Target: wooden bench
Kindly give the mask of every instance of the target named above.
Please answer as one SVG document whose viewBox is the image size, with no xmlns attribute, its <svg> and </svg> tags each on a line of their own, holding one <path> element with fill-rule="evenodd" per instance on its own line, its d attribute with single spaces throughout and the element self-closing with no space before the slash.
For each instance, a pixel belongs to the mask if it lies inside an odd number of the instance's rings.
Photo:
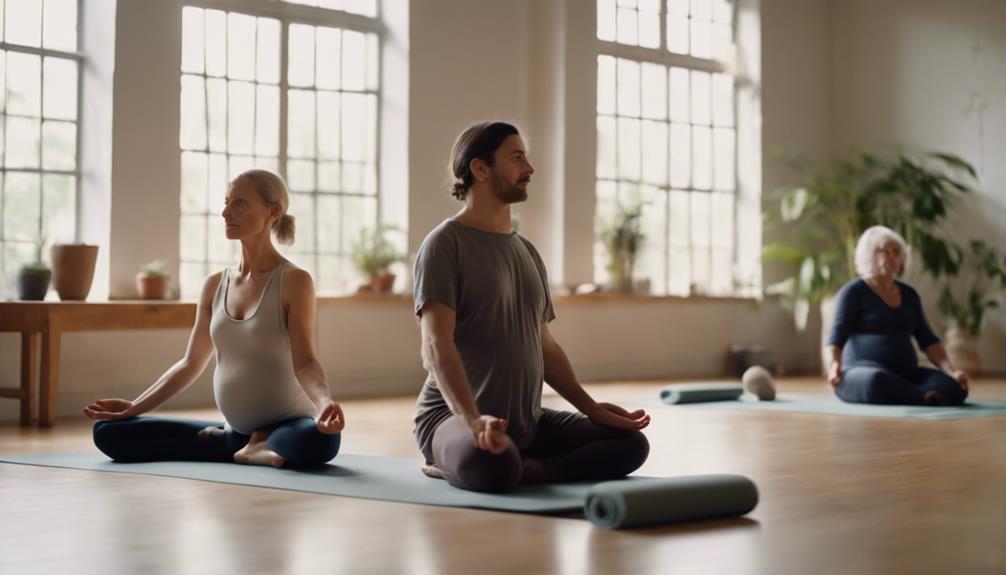
<svg viewBox="0 0 1006 575">
<path fill-rule="evenodd" d="M 0 332 L 21 332 L 20 388 L 0 388 L 0 397 L 21 399 L 20 425 L 31 426 L 35 409 L 33 389 L 37 378 L 39 382 L 38 404 L 38 424 L 47 427 L 54 425 L 59 372 L 60 340 L 63 332 L 78 331 L 98 331 L 191 328 L 195 321 L 196 303 L 187 302 L 114 301 L 110 302 L 0 302 Z M 36 370 L 39 351 L 39 336 L 41 340 L 41 366 Z"/>
</svg>

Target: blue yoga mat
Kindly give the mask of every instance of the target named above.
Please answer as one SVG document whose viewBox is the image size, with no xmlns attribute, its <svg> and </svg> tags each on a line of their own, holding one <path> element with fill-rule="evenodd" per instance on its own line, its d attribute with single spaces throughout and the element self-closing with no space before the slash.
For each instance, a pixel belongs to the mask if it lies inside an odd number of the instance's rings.
<svg viewBox="0 0 1006 575">
<path fill-rule="evenodd" d="M 830 394 L 781 394 L 772 401 L 742 400 L 711 403 L 697 403 L 682 405 L 687 408 L 750 411 L 796 412 L 841 415 L 930 420 L 950 420 L 999 415 L 1006 416 L 1006 401 L 981 399 L 969 399 L 965 405 L 956 407 L 938 406 L 920 406 L 880 405 L 847 403 Z"/>
<path fill-rule="evenodd" d="M 99 453 L 41 453 L 1 456 L 0 462 L 75 469 L 161 476 L 343 496 L 430 505 L 486 509 L 549 515 L 583 514 L 588 494 L 605 496 L 607 514 L 585 515 L 600 527 L 618 528 L 741 515 L 750 511 L 758 501 L 751 481 L 741 476 L 694 476 L 675 478 L 631 478 L 615 481 L 521 486 L 506 495 L 479 493 L 454 488 L 445 481 L 428 478 L 420 473 L 420 460 L 341 454 L 330 464 L 314 470 L 294 470 L 220 463 L 186 462 L 114 463 Z"/>
</svg>

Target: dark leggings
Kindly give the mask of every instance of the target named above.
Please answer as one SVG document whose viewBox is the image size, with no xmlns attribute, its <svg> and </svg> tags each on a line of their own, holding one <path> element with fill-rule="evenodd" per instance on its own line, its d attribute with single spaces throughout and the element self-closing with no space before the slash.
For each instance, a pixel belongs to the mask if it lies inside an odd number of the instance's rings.
<svg viewBox="0 0 1006 575">
<path fill-rule="evenodd" d="M 501 454 L 495 455 L 476 446 L 472 432 L 458 416 L 452 416 L 442 422 L 435 430 L 432 443 L 433 463 L 443 472 L 449 484 L 462 489 L 487 492 L 506 492 L 518 485 L 522 478 L 524 458 L 533 458 L 541 461 L 551 481 L 606 480 L 625 476 L 641 466 L 649 453 L 649 442 L 641 432 L 615 429 L 595 424 L 582 414 L 543 409 L 533 443 L 522 453 L 513 445 Z"/>
<path fill-rule="evenodd" d="M 233 462 L 233 455 L 248 443 L 250 436 L 226 429 L 220 423 L 155 417 L 138 417 L 132 419 L 96 422 L 93 428 L 93 440 L 98 449 L 117 462 L 188 461 Z M 325 464 L 337 455 L 340 444 L 340 435 L 325 435 L 318 430 L 313 418 L 303 417 L 285 421 L 275 426 L 267 441 L 268 446 L 281 456 L 288 467 L 305 467 Z M 207 427 L 216 427 L 218 432 L 201 436 L 199 432 Z"/>
<path fill-rule="evenodd" d="M 953 378 L 942 372 L 930 368 L 918 367 L 908 374 L 899 374 L 875 362 L 859 361 L 844 371 L 842 379 L 836 390 L 838 397 L 844 401 L 854 403 L 890 404 L 903 405 L 926 405 L 925 394 L 932 390 L 938 394 L 938 398 L 933 404 L 954 406 L 963 404 L 967 394 Z"/>
</svg>

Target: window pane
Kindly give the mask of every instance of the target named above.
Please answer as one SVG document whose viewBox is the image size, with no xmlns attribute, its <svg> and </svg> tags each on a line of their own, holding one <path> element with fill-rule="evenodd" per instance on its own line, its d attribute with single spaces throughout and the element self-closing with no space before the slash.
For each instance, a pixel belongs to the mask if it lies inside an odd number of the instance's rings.
<svg viewBox="0 0 1006 575">
<path fill-rule="evenodd" d="M 376 198 L 365 198 L 343 197 L 342 206 L 343 250 L 348 250 L 351 242 L 358 238 L 363 229 L 373 229 L 377 223 Z"/>
<path fill-rule="evenodd" d="M 686 187 L 690 185 L 691 171 L 691 128 L 684 124 L 671 124 L 671 149 L 670 153 L 671 185 L 677 187 Z"/>
<path fill-rule="evenodd" d="M 233 79 L 246 80 L 255 80 L 255 56 L 257 51 L 253 49 L 256 41 L 255 18 L 250 16 L 231 12 L 228 16 L 228 28 L 227 32 L 228 46 L 227 60 L 228 64 L 228 76 Z"/>
<path fill-rule="evenodd" d="M 666 289 L 665 282 L 666 266 L 665 245 L 663 239 L 666 235 L 667 211 L 667 197 L 665 193 L 655 188 L 645 186 L 642 191 L 643 204 L 642 208 L 641 229 L 644 236 L 638 263 L 636 269 L 636 277 L 649 280 L 651 293 L 665 293 Z"/>
<path fill-rule="evenodd" d="M 341 44 L 342 34 L 340 30 L 331 28 L 317 28 L 317 87 L 324 89 L 339 89 L 341 85 Z"/>
<path fill-rule="evenodd" d="M 602 114 L 615 114 L 615 91 L 616 87 L 615 76 L 615 58 L 603 55 L 598 57 L 597 100 L 597 113 Z"/>
<path fill-rule="evenodd" d="M 336 195 L 322 195 L 317 196 L 317 213 L 319 226 L 317 231 L 318 243 L 318 252 L 334 254 L 340 251 L 339 237 L 340 219 L 340 198 Z"/>
<path fill-rule="evenodd" d="M 318 116 L 317 120 L 318 138 L 318 147 L 320 158 L 340 158 L 340 138 L 341 132 L 340 123 L 339 94 L 332 92 L 318 92 Z"/>
<path fill-rule="evenodd" d="M 639 45 L 643 47 L 652 48 L 659 48 L 660 44 L 660 18 L 658 14 L 641 11 L 638 14 L 639 23 L 638 27 L 639 35 Z"/>
<path fill-rule="evenodd" d="M 15 173 L 7 172 L 4 178 L 4 193 L 3 197 L 4 209 L 4 240 L 38 241 L 40 237 L 41 211 L 41 201 L 40 178 L 38 174 Z"/>
<path fill-rule="evenodd" d="M 205 36 L 204 23 L 204 9 L 187 6 L 182 10 L 182 72 L 203 73 L 204 69 Z"/>
<path fill-rule="evenodd" d="M 692 280 L 690 250 L 687 248 L 670 248 L 668 293 L 675 295 L 686 296 L 690 294 L 690 288 Z"/>
<path fill-rule="evenodd" d="M 711 129 L 704 127 L 694 127 L 692 132 L 693 136 L 693 160 L 692 187 L 699 189 L 709 189 L 712 185 L 712 144 Z"/>
<path fill-rule="evenodd" d="M 668 124 L 661 122 L 643 121 L 643 135 L 642 156 L 643 164 L 643 180 L 647 182 L 662 186 L 666 186 L 668 178 Z"/>
<path fill-rule="evenodd" d="M 642 66 L 642 115 L 644 118 L 665 119 L 667 112 L 667 70 L 665 66 L 645 63 Z"/>
<path fill-rule="evenodd" d="M 36 119 L 13 117 L 6 117 L 6 167 L 11 168 L 38 168 L 40 161 L 40 121 Z"/>
<path fill-rule="evenodd" d="M 218 216 L 210 216 L 207 222 L 207 229 L 208 251 L 207 258 L 209 262 L 218 264 L 227 265 L 237 260 L 237 251 L 239 243 L 226 237 L 226 230 L 224 222 L 222 218 Z"/>
<path fill-rule="evenodd" d="M 379 55 L 380 49 L 377 35 L 373 34 L 367 34 L 367 81 L 366 90 L 376 90 L 379 85 Z"/>
<path fill-rule="evenodd" d="M 363 180 L 364 174 L 363 165 L 354 162 L 344 163 L 341 167 L 341 172 L 342 180 L 341 187 L 342 191 L 349 193 L 362 193 L 364 184 Z"/>
<path fill-rule="evenodd" d="M 365 71 L 366 53 L 365 38 L 362 33 L 347 30 L 342 33 L 343 42 L 342 77 L 343 90 L 365 90 Z"/>
<path fill-rule="evenodd" d="M 275 156 L 279 154 L 279 118 L 280 114 L 279 87 L 270 85 L 257 85 L 256 95 L 255 146 L 256 155 Z"/>
<path fill-rule="evenodd" d="M 35 55 L 12 52 L 7 52 L 7 113 L 39 117 L 41 113 L 41 58 Z"/>
<path fill-rule="evenodd" d="M 296 241 L 291 250 L 296 253 L 305 252 L 312 253 L 316 250 L 313 231 L 315 212 L 312 195 L 303 193 L 292 193 L 290 199 L 290 205 L 287 211 L 296 218 Z"/>
<path fill-rule="evenodd" d="M 5 41 L 12 44 L 17 44 L 35 47 L 40 47 L 41 43 L 42 21 L 42 9 L 43 3 L 38 0 L 5 0 Z"/>
<path fill-rule="evenodd" d="M 614 117 L 598 116 L 597 121 L 597 130 L 598 134 L 597 149 L 597 177 L 602 178 L 616 178 L 616 125 Z"/>
<path fill-rule="evenodd" d="M 183 149 L 202 149 L 206 147 L 205 91 L 203 78 L 197 76 L 183 75 L 181 79 L 181 109 L 180 144 Z"/>
<path fill-rule="evenodd" d="M 227 148 L 227 111 L 228 93 L 226 80 L 212 78 L 207 80 L 206 87 L 206 97 L 208 105 L 208 116 L 205 120 L 201 117 L 193 119 L 192 121 L 208 122 L 208 141 L 210 150 L 224 152 Z"/>
<path fill-rule="evenodd" d="M 327 162 L 323 161 L 318 163 L 318 181 L 317 188 L 319 191 L 332 192 L 338 192 L 342 190 L 342 165 L 338 162 Z"/>
<path fill-rule="evenodd" d="M 314 27 L 297 24 L 289 25 L 288 81 L 290 86 L 309 87 L 314 85 L 314 73 L 315 67 L 314 58 L 315 54 L 314 37 Z"/>
<path fill-rule="evenodd" d="M 734 125 L 734 114 L 733 81 L 732 77 L 726 74 L 716 74 L 713 78 L 713 120 L 716 125 L 721 126 L 730 127 Z"/>
<path fill-rule="evenodd" d="M 290 160 L 287 165 L 287 182 L 290 190 L 307 192 L 315 190 L 315 163 L 311 161 L 295 160 Z"/>
<path fill-rule="evenodd" d="M 712 33 L 709 21 L 692 19 L 690 22 L 690 40 L 691 55 L 700 58 L 710 58 L 712 55 Z"/>
<path fill-rule="evenodd" d="M 44 26 L 43 43 L 45 48 L 56 50 L 75 51 L 77 47 L 77 0 L 44 0 L 44 15 L 43 22 Z"/>
<path fill-rule="evenodd" d="M 181 156 L 181 210 L 183 214 L 200 214 L 207 211 L 206 189 L 208 174 L 208 159 L 206 153 L 192 152 L 183 152 Z"/>
<path fill-rule="evenodd" d="M 733 59 L 733 52 L 732 29 L 729 24 L 714 24 L 712 27 L 712 36 L 711 41 L 713 45 L 713 50 L 712 57 L 724 61 L 729 61 Z"/>
<path fill-rule="evenodd" d="M 206 52 L 205 56 L 206 74 L 214 76 L 226 76 L 226 14 L 218 10 L 205 10 L 205 42 Z"/>
<path fill-rule="evenodd" d="M 50 244 L 61 243 L 71 243 L 75 242 L 76 216 L 76 177 L 69 175 L 46 174 L 42 176 L 43 195 L 43 219 L 42 224 L 45 236 Z"/>
<path fill-rule="evenodd" d="M 709 194 L 705 192 L 692 192 L 690 196 L 691 216 L 690 214 L 691 244 L 694 247 L 708 247 L 710 244 L 710 215 Z"/>
<path fill-rule="evenodd" d="M 671 246 L 680 247 L 687 247 L 690 242 L 690 232 L 689 225 L 690 212 L 688 192 L 676 190 L 672 190 L 669 194 L 669 210 L 668 241 Z"/>
<path fill-rule="evenodd" d="M 618 89 L 617 93 L 618 103 L 618 113 L 621 115 L 632 116 L 639 116 L 640 112 L 640 68 L 639 63 L 632 61 L 623 59 L 619 59 L 617 63 L 618 79 Z"/>
<path fill-rule="evenodd" d="M 669 52 L 680 54 L 688 54 L 690 42 L 689 23 L 688 17 L 677 17 L 669 14 L 667 17 L 667 48 Z"/>
<path fill-rule="evenodd" d="M 640 176 L 640 120 L 628 118 L 618 118 L 618 172 L 619 178 L 637 180 Z"/>
<path fill-rule="evenodd" d="M 246 82 L 228 82 L 228 151 L 233 154 L 252 154 L 254 150 L 255 94 L 254 84 Z"/>
<path fill-rule="evenodd" d="M 691 115 L 693 123 L 707 125 L 711 124 L 711 97 L 710 74 L 706 72 L 692 71 L 691 76 Z"/>
<path fill-rule="evenodd" d="M 734 219 L 734 195 L 727 193 L 715 193 L 711 195 L 712 225 L 712 245 L 721 248 L 732 248 L 734 244 L 733 225 Z"/>
<path fill-rule="evenodd" d="M 184 262 L 183 260 L 180 265 L 179 279 L 180 283 L 182 299 L 187 300 L 197 299 L 201 292 L 201 286 L 205 278 L 208 274 L 206 270 L 206 265 L 202 263 Z"/>
<path fill-rule="evenodd" d="M 210 213 L 217 214 L 224 209 L 224 199 L 229 189 L 229 185 L 232 178 L 230 176 L 227 156 L 223 154 L 210 154 L 209 171 L 209 179 L 207 187 L 207 200 Z"/>
<path fill-rule="evenodd" d="M 714 132 L 715 168 L 715 179 L 714 188 L 721 191 L 733 191 L 735 187 L 735 141 L 734 130 L 718 128 Z"/>
<path fill-rule="evenodd" d="M 342 99 L 342 155 L 344 159 L 352 161 L 363 161 L 368 155 L 366 148 L 366 136 L 371 127 L 365 123 L 369 119 L 367 97 L 361 94 L 345 93 Z"/>
<path fill-rule="evenodd" d="M 315 111 L 314 92 L 299 90 L 290 90 L 288 100 L 288 115 L 289 119 L 288 132 L 288 153 L 291 157 L 308 158 L 315 157 Z"/>
<path fill-rule="evenodd" d="M 376 0 L 345 0 L 345 10 L 348 12 L 370 17 L 374 17 L 377 16 L 377 7 Z"/>
<path fill-rule="evenodd" d="M 689 122 L 691 114 L 690 107 L 690 90 L 689 73 L 688 69 L 672 67 L 670 71 L 670 117 L 672 121 L 681 122 Z"/>
<path fill-rule="evenodd" d="M 602 40 L 609 41 L 615 41 L 616 32 L 615 23 L 615 0 L 597 0 L 597 37 Z"/>
<path fill-rule="evenodd" d="M 713 0 L 713 17 L 716 22 L 727 24 L 731 24 L 733 17 L 733 4 L 731 0 Z"/>
<path fill-rule="evenodd" d="M 44 59 L 44 79 L 43 114 L 46 118 L 73 120 L 77 119 L 77 64 L 71 60 L 50 57 Z"/>
<path fill-rule="evenodd" d="M 280 25 L 277 20 L 264 18 L 257 18 L 257 81 L 265 83 L 275 84 L 279 83 L 280 67 Z"/>
<path fill-rule="evenodd" d="M 638 45 L 638 23 L 636 11 L 632 9 L 618 8 L 616 17 L 617 25 L 617 41 L 623 44 Z"/>
<path fill-rule="evenodd" d="M 61 122 L 45 121 L 42 126 L 42 168 L 50 170 L 74 170 L 76 166 L 76 124 L 69 122 Z"/>
</svg>

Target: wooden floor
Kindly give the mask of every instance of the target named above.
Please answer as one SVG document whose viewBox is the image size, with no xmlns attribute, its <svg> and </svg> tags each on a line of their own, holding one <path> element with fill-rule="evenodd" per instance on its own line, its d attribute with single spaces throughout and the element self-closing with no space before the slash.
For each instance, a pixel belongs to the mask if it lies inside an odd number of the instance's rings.
<svg viewBox="0 0 1006 575">
<path fill-rule="evenodd" d="M 407 573 L 415 575 L 449 573 L 590 573 L 943 574 L 1006 574 L 1006 416 L 937 422 L 789 413 L 743 412 L 655 406 L 648 434 L 653 450 L 640 474 L 659 475 L 722 472 L 747 474 L 760 486 L 761 503 L 748 518 L 619 532 L 596 529 L 583 520 L 391 503 L 165 478 L 0 464 L 0 573 L 326 573 Z M 410 433 L 413 398 L 345 402 L 349 426 L 343 440 L 343 452 L 418 457 Z M 0 453 L 92 450 L 87 422 L 75 418 L 60 421 L 53 430 L 22 430 L 13 425 L 0 426 Z M 596 397 L 631 404 L 652 402 L 661 383 L 624 383 L 587 386 Z M 978 381 L 974 397 L 1006 399 L 1006 379 Z M 783 392 L 825 392 L 818 380 L 792 379 L 781 382 Z M 214 411 L 177 413 L 212 418 Z M 545 405 L 562 406 L 560 398 L 546 397 Z"/>
</svg>

